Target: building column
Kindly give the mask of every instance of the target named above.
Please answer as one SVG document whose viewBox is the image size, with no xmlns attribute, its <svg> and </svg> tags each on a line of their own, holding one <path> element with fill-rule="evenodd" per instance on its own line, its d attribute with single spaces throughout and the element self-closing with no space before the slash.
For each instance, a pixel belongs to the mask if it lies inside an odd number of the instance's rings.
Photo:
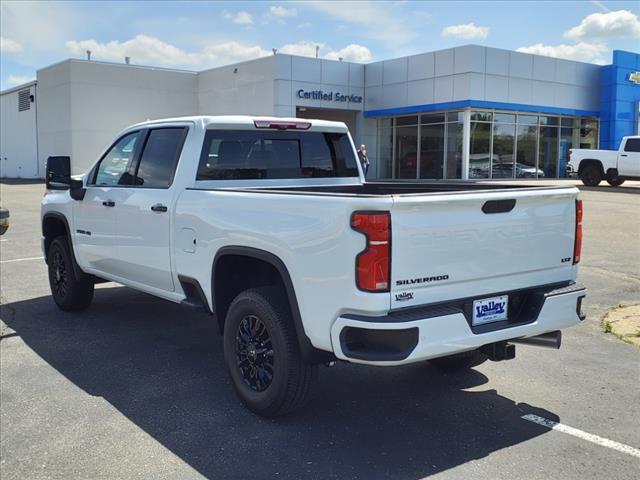
<svg viewBox="0 0 640 480">
<path fill-rule="evenodd" d="M 464 109 L 463 116 L 463 124 L 462 147 L 462 173 L 461 177 L 464 181 L 469 179 L 469 166 L 470 146 L 471 126 L 470 128 L 471 116 L 471 109 L 468 107 Z"/>
</svg>

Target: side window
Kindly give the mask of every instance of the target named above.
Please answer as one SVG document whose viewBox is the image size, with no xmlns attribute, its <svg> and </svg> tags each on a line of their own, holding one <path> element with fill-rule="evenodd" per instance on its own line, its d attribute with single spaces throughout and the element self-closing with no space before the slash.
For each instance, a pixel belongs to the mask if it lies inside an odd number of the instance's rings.
<svg viewBox="0 0 640 480">
<path fill-rule="evenodd" d="M 150 188 L 167 188 L 171 185 L 175 171 L 178 162 L 185 138 L 187 129 L 183 127 L 177 128 L 162 128 L 152 129 L 149 133 L 137 168 L 134 185 Z"/>
<path fill-rule="evenodd" d="M 122 137 L 107 153 L 100 162 L 96 171 L 94 181 L 90 184 L 98 186 L 110 186 L 126 184 L 128 175 L 127 170 L 135 152 L 135 148 L 139 137 L 139 132 L 133 132 Z"/>
<path fill-rule="evenodd" d="M 640 138 L 628 138 L 626 142 L 624 149 L 625 152 L 640 152 Z"/>
</svg>

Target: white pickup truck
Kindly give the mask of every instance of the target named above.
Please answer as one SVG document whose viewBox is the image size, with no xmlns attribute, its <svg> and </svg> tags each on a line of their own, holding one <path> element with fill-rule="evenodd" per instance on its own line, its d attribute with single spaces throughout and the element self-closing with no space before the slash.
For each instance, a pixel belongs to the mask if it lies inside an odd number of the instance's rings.
<svg viewBox="0 0 640 480">
<path fill-rule="evenodd" d="M 612 186 L 621 186 L 626 179 L 640 179 L 640 136 L 628 136 L 623 138 L 617 151 L 605 150 L 573 149 L 569 150 L 569 161 L 567 165 L 567 171 L 570 176 L 578 176 L 586 186 L 597 186 L 604 178 Z"/>
<path fill-rule="evenodd" d="M 520 186 L 458 182 L 365 182 L 351 138 L 344 123 L 310 120 L 230 116 L 178 118 L 141 123 L 124 130 L 82 178 L 69 176 L 69 157 L 49 157 L 47 172 L 47 192 L 42 202 L 42 242 L 54 302 L 64 311 L 79 311 L 90 306 L 97 281 L 114 281 L 168 300 L 204 310 L 216 321 L 223 336 L 224 353 L 232 384 L 243 402 L 255 413 L 267 416 L 281 415 L 302 406 L 317 376 L 318 366 L 338 360 L 370 365 L 391 366 L 426 361 L 450 371 L 473 367 L 488 359 L 497 361 L 515 357 L 515 342 L 560 347 L 560 330 L 584 320 L 581 307 L 586 291 L 576 280 L 582 237 L 582 205 L 575 186 Z"/>
</svg>

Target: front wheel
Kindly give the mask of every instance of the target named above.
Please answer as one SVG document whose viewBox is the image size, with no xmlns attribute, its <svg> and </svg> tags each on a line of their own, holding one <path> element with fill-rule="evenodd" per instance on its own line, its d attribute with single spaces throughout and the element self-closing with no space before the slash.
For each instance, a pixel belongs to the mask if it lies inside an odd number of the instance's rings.
<svg viewBox="0 0 640 480">
<path fill-rule="evenodd" d="M 311 389 L 317 378 L 318 370 L 317 365 L 309 365 L 303 361 L 299 348 L 288 301 L 282 290 L 276 287 L 260 287 L 242 292 L 234 300 L 229 308 L 224 327 L 224 354 L 233 386 L 243 403 L 256 414 L 267 417 L 281 416 L 301 408 L 308 400 Z"/>
<path fill-rule="evenodd" d="M 448 373 L 454 373 L 470 369 L 483 363 L 489 358 L 478 350 L 472 350 L 474 351 L 465 352 L 458 354 L 432 359 L 428 361 L 437 368 Z"/>
<path fill-rule="evenodd" d="M 580 177 L 584 185 L 593 187 L 599 185 L 602 180 L 602 174 L 600 170 L 596 165 L 590 165 L 585 167 L 583 171 L 581 172 Z"/>
<path fill-rule="evenodd" d="M 625 179 L 624 179 L 617 176 L 613 177 L 607 178 L 607 182 L 610 186 L 617 187 L 622 185 L 625 181 Z"/>
<path fill-rule="evenodd" d="M 49 283 L 53 298 L 58 307 L 64 311 L 80 311 L 86 309 L 91 304 L 94 293 L 94 283 L 91 281 L 77 278 L 73 269 L 73 261 L 72 254 L 66 237 L 62 236 L 54 239 L 49 249 L 47 256 Z"/>
</svg>

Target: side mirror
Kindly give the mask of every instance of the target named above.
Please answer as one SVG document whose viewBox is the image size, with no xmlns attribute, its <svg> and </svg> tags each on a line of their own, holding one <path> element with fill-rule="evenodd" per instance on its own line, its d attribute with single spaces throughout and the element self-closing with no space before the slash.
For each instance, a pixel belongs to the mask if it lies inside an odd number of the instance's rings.
<svg viewBox="0 0 640 480">
<path fill-rule="evenodd" d="M 71 178 L 70 189 L 70 196 L 75 200 L 83 200 L 86 192 L 86 188 L 84 188 L 83 180 L 78 178 Z"/>
<path fill-rule="evenodd" d="M 69 190 L 71 186 L 71 178 L 70 157 L 66 156 L 51 156 L 47 158 L 46 171 L 46 188 L 49 190 Z"/>
</svg>

